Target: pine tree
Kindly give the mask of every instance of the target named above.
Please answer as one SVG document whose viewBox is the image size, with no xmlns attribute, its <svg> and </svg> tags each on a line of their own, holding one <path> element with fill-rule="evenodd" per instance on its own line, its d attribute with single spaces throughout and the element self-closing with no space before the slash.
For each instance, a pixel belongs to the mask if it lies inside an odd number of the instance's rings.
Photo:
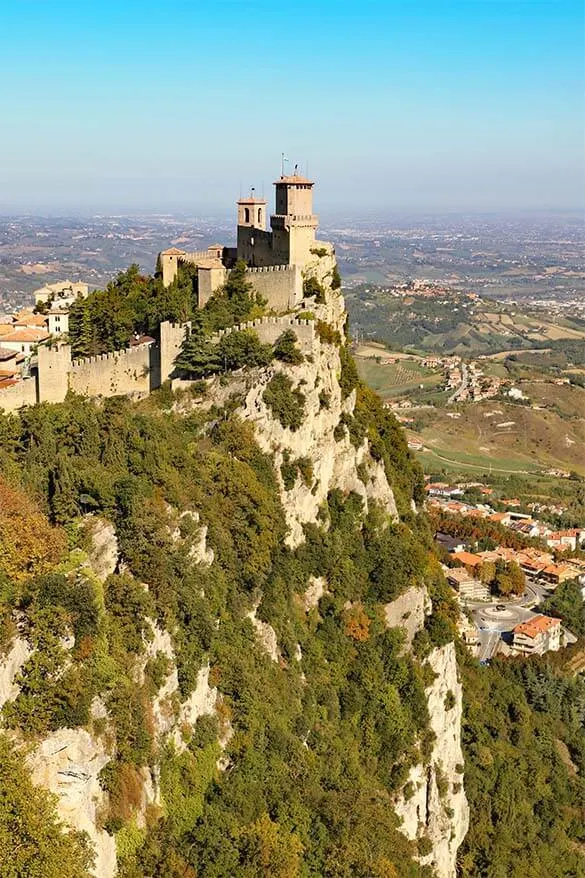
<svg viewBox="0 0 585 878">
<path fill-rule="evenodd" d="M 49 500 L 53 519 L 60 524 L 66 523 L 76 516 L 78 512 L 75 473 L 70 459 L 66 454 L 58 453 L 55 461 L 55 465 L 49 475 Z"/>
<path fill-rule="evenodd" d="M 185 340 L 181 350 L 175 362 L 176 371 L 187 378 L 198 379 L 214 373 L 221 370 L 222 364 L 217 348 L 204 334 L 202 318 L 200 312 L 196 312 L 193 319 L 191 331 Z"/>
</svg>

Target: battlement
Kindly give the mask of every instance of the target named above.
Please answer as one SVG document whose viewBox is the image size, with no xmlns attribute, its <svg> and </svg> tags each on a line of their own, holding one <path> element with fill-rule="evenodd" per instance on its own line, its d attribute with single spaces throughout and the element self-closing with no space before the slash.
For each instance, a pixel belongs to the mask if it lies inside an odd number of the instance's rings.
<svg viewBox="0 0 585 878">
<path fill-rule="evenodd" d="M 219 343 L 221 339 L 235 332 L 253 330 L 258 336 L 261 342 L 267 344 L 274 344 L 280 335 L 288 329 L 292 329 L 296 335 L 302 353 L 313 353 L 317 338 L 314 321 L 301 319 L 286 315 L 277 317 L 263 317 L 220 330 L 211 337 L 211 342 L 215 344 Z"/>
<path fill-rule="evenodd" d="M 294 272 L 297 267 L 292 265 L 286 264 L 278 264 L 276 265 L 271 265 L 255 267 L 251 267 L 247 268 L 247 273 L 251 274 L 256 273 L 260 273 L 281 271 Z"/>
<path fill-rule="evenodd" d="M 15 411 L 24 406 L 44 402 L 56 403 L 65 400 L 68 390 L 89 397 L 109 397 L 118 395 L 145 396 L 165 382 L 170 376 L 174 368 L 174 362 L 182 346 L 189 324 L 173 324 L 164 321 L 160 326 L 160 344 L 152 341 L 111 352 L 85 358 L 72 359 L 70 345 L 61 345 L 51 348 L 41 345 L 38 350 L 38 363 L 35 377 L 23 379 L 7 388 L 0 390 L 0 410 Z"/>
<path fill-rule="evenodd" d="M 199 251 L 185 252 L 179 257 L 180 261 L 192 263 L 197 263 L 199 260 L 208 259 L 210 255 L 207 249 L 203 251 Z"/>
<path fill-rule="evenodd" d="M 85 365 L 106 362 L 115 362 L 122 357 L 128 356 L 135 351 L 144 347 L 149 347 L 155 344 L 155 341 L 138 346 L 131 346 L 127 348 L 88 357 L 85 358 L 71 359 L 71 365 L 74 369 Z"/>
</svg>

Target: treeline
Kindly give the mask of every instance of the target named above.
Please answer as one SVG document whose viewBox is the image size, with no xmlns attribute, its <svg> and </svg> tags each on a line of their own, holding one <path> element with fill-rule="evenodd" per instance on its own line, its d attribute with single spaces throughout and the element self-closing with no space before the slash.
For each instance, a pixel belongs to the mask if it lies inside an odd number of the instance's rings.
<svg viewBox="0 0 585 878">
<path fill-rule="evenodd" d="M 141 274 L 138 266 L 134 264 L 108 284 L 105 290 L 94 291 L 84 299 L 79 299 L 70 307 L 69 334 L 74 357 L 86 357 L 125 348 L 135 334 L 157 336 L 160 323 L 164 321 L 182 323 L 197 317 L 202 330 L 207 334 L 263 315 L 265 303 L 245 279 L 246 265 L 240 261 L 230 273 L 225 284 L 217 290 L 203 309 L 198 310 L 195 266 L 180 264 L 177 278 L 166 288 L 159 273 L 154 276 Z"/>
<path fill-rule="evenodd" d="M 454 537 L 458 537 L 480 550 L 492 550 L 499 545 L 505 547 L 517 550 L 529 547 L 545 548 L 541 539 L 527 537 L 512 530 L 496 522 L 485 519 L 446 513 L 440 510 L 432 509 L 429 513 L 430 520 L 435 532 L 441 532 Z"/>
<path fill-rule="evenodd" d="M 489 667 L 480 667 L 462 649 L 460 656 L 464 687 L 464 720 L 465 786 L 471 810 L 470 828 L 459 853 L 459 874 L 465 878 L 579 878 L 585 873 L 585 682 L 580 676 L 567 678 L 545 658 L 534 656 L 529 659 L 494 660 Z"/>
</svg>

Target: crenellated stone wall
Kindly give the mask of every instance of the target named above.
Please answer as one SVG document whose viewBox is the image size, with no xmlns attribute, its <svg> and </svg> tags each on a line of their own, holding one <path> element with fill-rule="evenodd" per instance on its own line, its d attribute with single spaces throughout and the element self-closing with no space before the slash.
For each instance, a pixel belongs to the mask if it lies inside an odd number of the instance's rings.
<svg viewBox="0 0 585 878">
<path fill-rule="evenodd" d="M 248 268 L 246 272 L 246 278 L 253 286 L 255 291 L 267 300 L 269 309 L 279 311 L 287 310 L 294 307 L 300 303 L 303 297 L 302 280 L 302 273 L 298 265 L 276 265 L 254 268 Z"/>
<path fill-rule="evenodd" d="M 231 327 L 220 331 L 210 338 L 213 343 L 217 343 L 224 337 L 234 332 L 246 330 L 254 330 L 263 344 L 274 344 L 281 334 L 288 329 L 292 329 L 297 337 L 299 347 L 303 353 L 312 353 L 317 339 L 314 322 L 310 320 L 300 320 L 293 317 L 283 316 L 285 317 L 265 317 Z"/>
<path fill-rule="evenodd" d="M 14 384 L 0 390 L 0 410 L 7 412 L 13 412 L 27 405 L 34 405 L 37 401 L 37 383 L 35 378 L 31 377 L 18 381 Z"/>
<path fill-rule="evenodd" d="M 141 345 L 131 348 L 84 359 L 72 361 L 68 377 L 69 387 L 73 392 L 90 397 L 121 395 L 147 395 L 151 389 L 151 345 Z"/>
<path fill-rule="evenodd" d="M 61 345 L 51 348 L 44 346 L 39 347 L 36 378 L 28 378 L 0 391 L 0 409 L 9 412 L 18 410 L 24 406 L 44 402 L 58 403 L 64 400 L 68 391 L 91 397 L 106 397 L 118 395 L 146 395 L 169 379 L 174 367 L 174 362 L 183 342 L 189 323 L 181 325 L 164 322 L 160 326 L 160 343 L 151 342 L 130 347 L 122 350 L 83 359 L 72 360 L 70 345 Z"/>
</svg>

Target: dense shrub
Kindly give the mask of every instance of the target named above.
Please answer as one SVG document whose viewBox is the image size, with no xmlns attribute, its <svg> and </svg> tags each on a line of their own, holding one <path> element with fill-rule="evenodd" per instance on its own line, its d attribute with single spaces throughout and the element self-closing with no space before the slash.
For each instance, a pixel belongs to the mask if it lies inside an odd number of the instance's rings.
<svg viewBox="0 0 585 878">
<path fill-rule="evenodd" d="M 289 329 L 280 335 L 274 346 L 274 357 L 283 362 L 293 365 L 297 365 L 303 362 L 303 356 L 297 345 L 297 336 L 293 330 Z"/>
<path fill-rule="evenodd" d="M 322 285 L 317 278 L 310 276 L 312 277 L 305 278 L 303 282 L 303 294 L 305 298 L 314 296 L 316 304 L 323 304 L 325 301 L 325 292 Z"/>
<path fill-rule="evenodd" d="M 298 388 L 294 389 L 291 379 L 279 371 L 269 382 L 263 394 L 263 399 L 275 418 L 280 422 L 283 427 L 295 430 L 299 428 L 302 423 L 304 414 L 305 396 Z"/>
</svg>

